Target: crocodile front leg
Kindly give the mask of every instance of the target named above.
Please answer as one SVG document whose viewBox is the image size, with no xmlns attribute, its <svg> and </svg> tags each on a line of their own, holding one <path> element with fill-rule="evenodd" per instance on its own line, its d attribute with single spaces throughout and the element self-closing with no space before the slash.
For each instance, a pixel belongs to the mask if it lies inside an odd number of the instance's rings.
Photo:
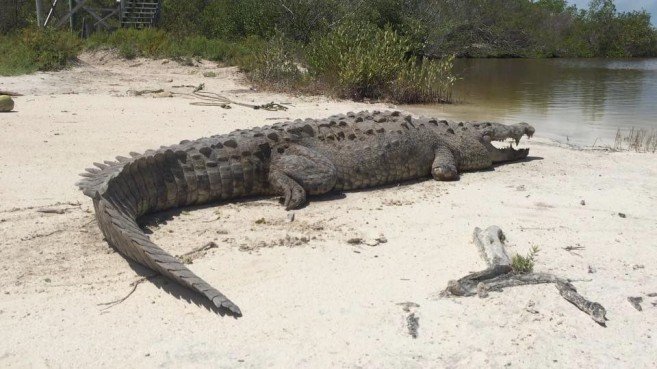
<svg viewBox="0 0 657 369">
<path fill-rule="evenodd" d="M 444 181 L 450 181 L 457 180 L 459 176 L 457 168 L 457 164 L 453 154 L 449 149 L 443 147 L 435 150 L 435 157 L 433 162 L 431 171 L 432 175 L 435 180 Z"/>
<path fill-rule="evenodd" d="M 273 151 L 269 177 L 269 181 L 274 190 L 284 197 L 284 204 L 287 210 L 298 208 L 306 202 L 306 195 L 318 195 L 326 193 L 333 189 L 337 180 L 336 168 L 330 160 L 321 154 L 311 149 L 299 145 L 292 144 L 278 147 Z"/>
</svg>

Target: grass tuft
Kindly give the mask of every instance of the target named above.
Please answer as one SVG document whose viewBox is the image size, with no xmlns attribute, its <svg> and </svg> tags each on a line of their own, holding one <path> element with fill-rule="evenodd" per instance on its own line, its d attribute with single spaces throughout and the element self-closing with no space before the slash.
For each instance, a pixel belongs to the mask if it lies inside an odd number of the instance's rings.
<svg viewBox="0 0 657 369">
<path fill-rule="evenodd" d="M 201 36 L 175 37 L 160 29 L 120 29 L 111 33 L 96 33 L 87 40 L 85 45 L 87 49 L 115 49 L 122 58 L 133 59 L 137 57 L 158 58 L 170 58 L 183 61 L 196 58 L 229 63 L 250 52 L 248 48 L 248 43 L 231 42 L 218 39 L 211 39 Z"/>
<path fill-rule="evenodd" d="M 629 150 L 639 152 L 648 152 L 653 153 L 657 152 L 657 130 L 639 129 L 631 128 L 628 132 L 624 132 L 620 129 L 617 130 L 614 145 L 614 150 Z"/>
</svg>

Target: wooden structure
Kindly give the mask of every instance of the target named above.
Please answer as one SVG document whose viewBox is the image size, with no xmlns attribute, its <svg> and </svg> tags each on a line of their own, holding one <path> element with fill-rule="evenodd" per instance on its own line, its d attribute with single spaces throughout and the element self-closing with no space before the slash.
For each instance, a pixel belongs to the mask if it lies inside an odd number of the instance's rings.
<svg viewBox="0 0 657 369">
<path fill-rule="evenodd" d="M 121 0 L 121 27 L 127 27 L 142 28 L 154 26 L 158 20 L 161 8 L 161 0 Z"/>
<path fill-rule="evenodd" d="M 161 0 L 43 0 L 51 2 L 47 14 L 43 14 L 41 0 L 36 0 L 37 18 L 39 25 L 44 27 L 50 25 L 59 28 L 68 23 L 72 30 L 81 24 L 75 19 L 82 16 L 82 26 L 83 34 L 88 34 L 95 30 L 110 30 L 122 27 L 145 28 L 155 26 L 159 18 L 161 7 Z M 63 2 L 68 2 L 68 7 L 60 16 L 56 13 L 61 12 Z"/>
</svg>

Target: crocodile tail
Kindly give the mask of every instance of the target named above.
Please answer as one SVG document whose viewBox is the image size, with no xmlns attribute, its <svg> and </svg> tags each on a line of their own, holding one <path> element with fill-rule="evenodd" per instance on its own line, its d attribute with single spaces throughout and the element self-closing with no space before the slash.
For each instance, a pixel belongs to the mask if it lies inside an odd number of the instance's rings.
<svg viewBox="0 0 657 369">
<path fill-rule="evenodd" d="M 135 217 L 126 205 L 117 200 L 113 200 L 113 196 L 109 195 L 96 195 L 93 201 L 99 226 L 108 242 L 122 254 L 131 259 L 201 294 L 211 301 L 218 308 L 225 309 L 235 316 L 241 316 L 241 310 L 225 296 L 192 272 L 180 261 L 153 243 L 137 224 Z"/>
<path fill-rule="evenodd" d="M 87 168 L 84 172 L 79 174 L 84 178 L 79 181 L 76 184 L 85 195 L 89 197 L 94 198 L 98 195 L 104 194 L 111 179 L 117 176 L 123 169 L 126 163 L 130 163 L 131 159 L 120 156 L 116 157 L 117 161 L 106 161 L 103 163 L 99 163 L 95 162 L 93 168 Z"/>
</svg>

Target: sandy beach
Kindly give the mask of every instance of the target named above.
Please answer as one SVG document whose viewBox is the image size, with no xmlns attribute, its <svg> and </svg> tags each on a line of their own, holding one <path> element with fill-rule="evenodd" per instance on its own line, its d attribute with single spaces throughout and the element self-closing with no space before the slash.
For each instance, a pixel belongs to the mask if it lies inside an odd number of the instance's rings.
<svg viewBox="0 0 657 369">
<path fill-rule="evenodd" d="M 131 264 L 108 246 L 95 223 L 92 202 L 75 187 L 79 173 L 94 162 L 209 135 L 299 118 L 319 118 L 350 111 L 395 109 L 393 105 L 356 103 L 321 97 L 296 96 L 255 91 L 235 68 L 221 68 L 207 61 L 190 67 L 163 60 L 118 60 L 110 54 L 83 55 L 79 66 L 66 71 L 0 78 L 0 88 L 25 94 L 16 98 L 16 112 L 0 114 L 0 368 L 218 367 L 223 368 L 439 368 L 504 367 L 655 368 L 657 362 L 657 155 L 570 148 L 541 137 L 540 127 L 529 142 L 530 160 L 463 175 L 458 182 L 421 181 L 312 199 L 307 207 L 295 211 L 292 223 L 276 198 L 247 200 L 157 215 L 145 225 L 155 242 L 176 256 L 213 242 L 218 246 L 196 254 L 190 268 L 237 303 L 245 315 L 241 318 L 221 317 L 196 302 L 188 291 L 159 277 L 140 284 L 127 299 L 114 305 L 106 305 L 130 294 L 134 283 L 152 272 Z M 533 245 L 540 247 L 535 270 L 570 278 L 581 294 L 606 306 L 609 322 L 604 328 L 562 298 L 553 285 L 516 287 L 484 298 L 445 298 L 440 296 L 448 281 L 485 267 L 472 241 L 473 228 L 498 225 L 507 233 L 509 251 L 525 255 Z M 286 103 L 287 111 L 256 110 L 242 106 L 197 106 L 189 96 L 155 97 L 151 94 L 136 96 L 131 91 L 150 89 L 186 93 L 203 82 L 207 90 L 247 104 Z M 408 301 L 419 323 L 417 339 L 410 336 L 407 327 Z M 628 303 L 628 297 L 642 297 L 642 312 Z M 365 244 L 348 243 L 351 238 L 363 238 Z"/>
</svg>

